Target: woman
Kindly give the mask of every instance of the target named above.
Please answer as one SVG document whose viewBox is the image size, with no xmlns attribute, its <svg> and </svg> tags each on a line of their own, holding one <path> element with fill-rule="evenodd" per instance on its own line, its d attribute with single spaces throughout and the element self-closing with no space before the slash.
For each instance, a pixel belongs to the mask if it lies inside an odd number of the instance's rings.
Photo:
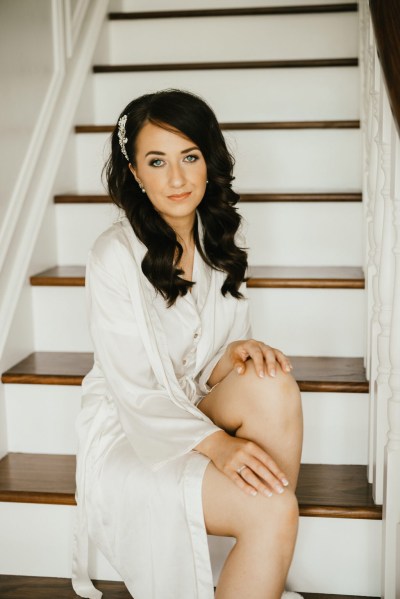
<svg viewBox="0 0 400 599">
<path fill-rule="evenodd" d="M 87 541 L 88 535 L 117 570 L 134 599 L 210 599 L 215 596 L 206 533 L 236 538 L 236 542 L 224 565 L 215 595 L 216 599 L 270 599 L 281 597 L 294 548 L 298 521 L 298 505 L 294 494 L 299 468 L 302 437 L 301 397 L 287 357 L 280 351 L 252 338 L 247 299 L 244 295 L 247 258 L 240 229 L 241 219 L 234 206 L 240 197 L 231 190 L 233 163 L 215 116 L 206 103 L 193 94 L 177 90 L 167 90 L 137 98 L 124 109 L 112 136 L 112 151 L 105 170 L 111 199 L 122 209 L 124 216 L 98 237 L 89 252 L 86 274 L 87 307 L 95 361 L 92 369 L 83 380 L 82 409 L 77 422 L 79 445 L 77 468 L 77 493 L 78 513 L 72 583 L 78 595 L 95 599 L 102 596 L 92 585 L 87 573 Z"/>
</svg>

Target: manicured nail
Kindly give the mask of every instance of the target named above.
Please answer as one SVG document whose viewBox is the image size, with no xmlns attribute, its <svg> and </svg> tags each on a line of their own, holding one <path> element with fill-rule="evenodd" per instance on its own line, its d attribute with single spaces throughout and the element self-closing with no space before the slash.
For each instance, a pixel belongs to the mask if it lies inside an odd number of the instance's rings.
<svg viewBox="0 0 400 599">
<path fill-rule="evenodd" d="M 252 496 L 256 496 L 257 495 L 257 491 L 256 490 L 252 490 L 251 493 Z"/>
<path fill-rule="evenodd" d="M 237 371 L 240 375 L 241 372 L 243 372 L 243 367 L 239 367 L 238 366 Z"/>
<path fill-rule="evenodd" d="M 275 487 L 278 493 L 280 493 L 280 494 L 284 492 L 284 488 L 279 485 L 276 485 Z"/>
<path fill-rule="evenodd" d="M 269 489 L 264 489 L 263 492 L 264 495 L 268 497 L 272 497 L 273 493 L 268 490 Z"/>
<path fill-rule="evenodd" d="M 282 477 L 281 481 L 284 486 L 288 486 L 289 485 L 289 481 L 287 479 L 283 478 Z"/>
<path fill-rule="evenodd" d="M 264 378 L 264 373 L 261 369 L 261 371 L 259 371 L 259 376 L 262 378 Z"/>
<path fill-rule="evenodd" d="M 291 370 L 291 366 L 290 365 L 286 365 L 286 371 L 290 371 Z"/>
<path fill-rule="evenodd" d="M 270 371 L 270 375 L 273 377 L 277 376 L 276 375 L 276 373 L 275 369 L 273 369 Z"/>
</svg>

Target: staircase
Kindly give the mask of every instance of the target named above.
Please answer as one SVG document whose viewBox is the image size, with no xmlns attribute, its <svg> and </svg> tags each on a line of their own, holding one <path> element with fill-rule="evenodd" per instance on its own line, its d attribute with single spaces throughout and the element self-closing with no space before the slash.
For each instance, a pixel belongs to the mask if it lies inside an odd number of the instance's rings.
<svg viewBox="0 0 400 599">
<path fill-rule="evenodd" d="M 368 453 L 368 383 L 364 368 L 366 333 L 361 177 L 361 153 L 357 3 L 276 0 L 253 0 L 249 9 L 245 0 L 152 0 L 111 0 L 109 16 L 103 27 L 65 154 L 37 248 L 44 247 L 49 233 L 56 235 L 57 259 L 30 277 L 34 338 L 34 350 L 2 373 L 6 404 L 8 453 L 0 462 L 0 598 L 75 597 L 69 585 L 74 504 L 75 441 L 73 425 L 80 406 L 80 384 L 93 362 L 84 302 L 85 262 L 91 243 L 120 215 L 102 189 L 100 174 L 112 125 L 126 102 L 142 93 L 172 87 L 187 89 L 203 96 L 215 110 L 236 160 L 235 189 L 242 195 L 238 207 L 245 220 L 250 262 L 248 289 L 255 337 L 289 354 L 303 397 L 305 428 L 303 455 L 297 494 L 301 513 L 299 537 L 287 585 L 313 599 L 327 595 L 379 596 L 380 588 L 382 507 L 374 503 L 367 475 Z M 92 577 L 103 580 L 104 599 L 129 597 L 118 575 L 93 547 Z M 215 584 L 232 539 L 209 537 Z"/>
</svg>

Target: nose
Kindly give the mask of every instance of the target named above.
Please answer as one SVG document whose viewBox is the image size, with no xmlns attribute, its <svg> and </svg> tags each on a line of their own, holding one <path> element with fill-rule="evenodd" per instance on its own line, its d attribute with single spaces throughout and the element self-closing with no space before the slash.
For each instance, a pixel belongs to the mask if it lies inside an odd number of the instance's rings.
<svg viewBox="0 0 400 599">
<path fill-rule="evenodd" d="M 169 183 L 172 188 L 179 189 L 185 185 L 185 178 L 184 174 L 183 167 L 180 163 L 171 163 L 169 171 Z"/>
</svg>

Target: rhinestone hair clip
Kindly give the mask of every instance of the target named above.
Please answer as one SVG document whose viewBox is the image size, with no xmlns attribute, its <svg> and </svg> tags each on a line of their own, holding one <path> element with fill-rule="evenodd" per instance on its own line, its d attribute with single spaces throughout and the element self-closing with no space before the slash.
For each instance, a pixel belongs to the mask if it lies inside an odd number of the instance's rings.
<svg viewBox="0 0 400 599">
<path fill-rule="evenodd" d="M 127 144 L 128 139 L 126 136 L 126 131 L 125 127 L 127 119 L 127 115 L 125 114 L 119 119 L 118 124 L 118 132 L 119 144 L 121 148 L 121 150 L 128 162 L 130 161 L 125 146 L 126 142 Z"/>
</svg>

